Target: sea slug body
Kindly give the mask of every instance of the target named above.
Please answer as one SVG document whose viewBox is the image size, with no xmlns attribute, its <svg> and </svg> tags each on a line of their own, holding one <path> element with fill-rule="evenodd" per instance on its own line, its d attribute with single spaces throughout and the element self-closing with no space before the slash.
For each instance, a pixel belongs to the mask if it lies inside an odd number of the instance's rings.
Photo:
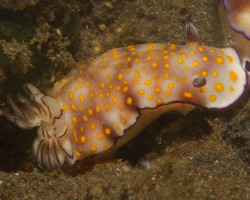
<svg viewBox="0 0 250 200">
<path fill-rule="evenodd" d="M 19 96 L 16 103 L 11 97 L 7 101 L 15 114 L 6 113 L 5 116 L 17 126 L 27 129 L 38 126 L 38 136 L 34 143 L 34 151 L 36 159 L 40 164 L 49 168 L 61 167 L 65 162 L 71 165 L 78 160 L 106 151 L 116 144 L 121 145 L 124 138 L 129 139 L 131 134 L 137 134 L 144 127 L 161 114 L 174 109 L 184 113 L 192 110 L 195 105 L 211 109 L 220 109 L 228 107 L 236 101 L 245 90 L 247 82 L 246 74 L 241 65 L 236 52 L 231 48 L 220 49 L 200 45 L 196 42 L 188 42 L 188 45 L 162 44 L 153 44 L 133 45 L 123 48 L 112 49 L 98 57 L 88 65 L 73 70 L 64 78 L 56 83 L 47 95 L 42 94 L 39 90 L 30 84 L 25 84 L 24 87 L 30 98 L 29 100 Z"/>
<path fill-rule="evenodd" d="M 220 9 L 220 14 L 223 27 L 225 36 L 229 39 L 228 40 L 229 45 L 233 47 L 237 52 L 241 61 L 242 65 L 248 73 L 248 77 L 249 81 L 247 82 L 250 82 L 250 19 L 250 1 L 248 0 L 223 0 L 223 8 Z"/>
<path fill-rule="evenodd" d="M 230 25 L 234 30 L 243 34 L 249 39 L 250 39 L 250 25 L 249 21 L 250 15 L 250 2 L 247 0 L 223 0 L 224 5 L 226 10 L 228 14 L 228 18 Z"/>
</svg>

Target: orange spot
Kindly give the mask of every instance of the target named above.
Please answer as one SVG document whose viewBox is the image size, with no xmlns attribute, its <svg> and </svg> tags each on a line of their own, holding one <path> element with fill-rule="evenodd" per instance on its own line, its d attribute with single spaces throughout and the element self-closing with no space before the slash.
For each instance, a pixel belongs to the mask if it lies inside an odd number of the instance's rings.
<svg viewBox="0 0 250 200">
<path fill-rule="evenodd" d="M 188 99 L 192 99 L 193 98 L 193 94 L 190 92 L 185 92 L 184 91 L 183 96 Z"/>
<path fill-rule="evenodd" d="M 230 77 L 232 81 L 237 81 L 237 75 L 234 71 L 230 71 Z"/>
</svg>

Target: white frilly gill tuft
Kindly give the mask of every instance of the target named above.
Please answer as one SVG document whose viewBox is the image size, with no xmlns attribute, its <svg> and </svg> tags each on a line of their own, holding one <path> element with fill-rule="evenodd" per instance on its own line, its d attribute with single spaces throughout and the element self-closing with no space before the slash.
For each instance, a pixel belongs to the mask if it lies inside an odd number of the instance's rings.
<svg viewBox="0 0 250 200">
<path fill-rule="evenodd" d="M 59 102 L 53 97 L 42 94 L 37 88 L 27 82 L 24 86 L 25 91 L 29 95 L 30 99 L 29 100 L 19 94 L 15 100 L 9 96 L 7 98 L 7 102 L 13 111 L 13 113 L 4 113 L 5 117 L 17 126 L 24 129 L 30 129 L 35 127 L 39 127 L 37 132 L 38 136 L 35 140 L 33 147 L 35 156 L 39 164 L 46 167 L 50 169 L 62 166 L 66 162 L 69 164 L 73 164 L 75 161 L 72 144 L 67 134 L 68 128 L 67 124 L 65 122 L 65 114 L 64 110 L 60 108 Z"/>
</svg>

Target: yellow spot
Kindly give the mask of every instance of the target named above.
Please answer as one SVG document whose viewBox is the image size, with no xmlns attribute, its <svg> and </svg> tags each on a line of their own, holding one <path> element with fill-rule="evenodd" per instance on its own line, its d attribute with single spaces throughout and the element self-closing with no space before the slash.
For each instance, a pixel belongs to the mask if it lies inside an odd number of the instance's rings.
<svg viewBox="0 0 250 200">
<path fill-rule="evenodd" d="M 200 46 L 198 47 L 199 51 L 204 52 L 204 48 Z"/>
<path fill-rule="evenodd" d="M 89 108 L 88 110 L 88 114 L 90 115 L 94 115 L 92 114 L 94 113 L 92 109 Z"/>
<path fill-rule="evenodd" d="M 180 55 L 184 58 L 188 58 L 188 55 L 186 54 L 182 54 Z"/>
<path fill-rule="evenodd" d="M 69 92 L 68 95 L 70 99 L 73 99 L 74 97 L 74 93 L 73 92 Z"/>
<path fill-rule="evenodd" d="M 87 81 L 85 81 L 85 85 L 89 87 L 90 85 L 91 84 Z"/>
<path fill-rule="evenodd" d="M 152 59 L 152 56 L 147 56 L 146 59 L 148 61 Z"/>
<path fill-rule="evenodd" d="M 92 98 L 94 97 L 94 94 L 91 92 L 89 92 L 89 97 Z"/>
<path fill-rule="evenodd" d="M 112 89 L 113 88 L 113 84 L 111 82 L 109 85 L 109 89 Z"/>
<path fill-rule="evenodd" d="M 230 77 L 232 81 L 237 81 L 237 75 L 234 71 L 230 71 Z"/>
<path fill-rule="evenodd" d="M 74 124 L 77 124 L 78 121 L 76 117 L 74 116 L 72 116 L 72 120 Z"/>
<path fill-rule="evenodd" d="M 103 134 L 99 133 L 97 136 L 98 139 L 101 140 L 103 139 Z"/>
<path fill-rule="evenodd" d="M 199 61 L 193 61 L 193 65 L 194 67 L 198 67 L 199 65 Z"/>
<path fill-rule="evenodd" d="M 78 142 L 77 133 L 76 131 L 73 132 L 74 140 L 76 143 Z"/>
<path fill-rule="evenodd" d="M 221 82 L 217 82 L 217 84 L 216 82 L 214 86 L 216 91 L 221 92 L 224 90 L 224 87 L 222 83 Z"/>
<path fill-rule="evenodd" d="M 101 109 L 99 105 L 96 105 L 95 108 L 96 112 L 99 113 L 101 112 Z"/>
<path fill-rule="evenodd" d="M 117 123 L 116 128 L 117 130 L 121 130 L 120 124 L 119 126 Z"/>
<path fill-rule="evenodd" d="M 124 71 L 126 73 L 130 72 L 130 68 L 125 68 Z"/>
<path fill-rule="evenodd" d="M 190 54 L 195 55 L 196 55 L 196 52 L 192 50 L 190 50 Z"/>
<path fill-rule="evenodd" d="M 124 124 L 127 122 L 126 119 L 122 118 L 120 118 L 120 121 Z"/>
<path fill-rule="evenodd" d="M 81 143 L 85 143 L 86 141 L 86 137 L 84 136 L 82 136 L 80 137 Z"/>
<path fill-rule="evenodd" d="M 143 95 L 145 92 L 145 90 L 141 89 L 142 90 L 138 90 L 138 94 Z"/>
<path fill-rule="evenodd" d="M 66 112 L 68 110 L 68 106 L 65 104 L 64 103 L 63 108 Z"/>
<path fill-rule="evenodd" d="M 135 58 L 134 61 L 134 63 L 137 63 L 141 60 L 139 58 Z"/>
<path fill-rule="evenodd" d="M 146 85 L 150 85 L 151 84 L 151 80 L 147 80 L 143 83 Z"/>
<path fill-rule="evenodd" d="M 108 103 L 104 103 L 106 104 L 104 105 L 107 112 L 108 111 L 110 110 L 110 107 Z"/>
<path fill-rule="evenodd" d="M 117 102 L 117 97 L 115 95 L 112 99 L 113 104 L 116 104 Z"/>
<path fill-rule="evenodd" d="M 163 57 L 164 61 L 165 60 L 169 59 L 169 56 L 165 55 Z"/>
<path fill-rule="evenodd" d="M 227 56 L 227 58 L 229 62 L 233 62 L 233 58 L 231 56 Z"/>
<path fill-rule="evenodd" d="M 73 103 L 71 106 L 71 109 L 74 111 L 76 111 L 76 107 Z"/>
<path fill-rule="evenodd" d="M 224 62 L 224 61 L 223 57 L 219 56 L 216 57 L 216 62 L 219 64 L 223 64 Z"/>
<path fill-rule="evenodd" d="M 210 53 L 214 53 L 214 49 L 210 49 L 209 51 Z"/>
<path fill-rule="evenodd" d="M 58 96 L 56 99 L 59 101 L 60 101 L 61 97 Z"/>
<path fill-rule="evenodd" d="M 63 78 L 61 82 L 63 83 L 67 82 L 66 81 L 65 77 L 64 80 Z"/>
<path fill-rule="evenodd" d="M 123 89 L 123 91 L 124 93 L 128 91 L 128 86 L 125 86 Z"/>
<path fill-rule="evenodd" d="M 168 79 L 170 77 L 168 73 L 164 73 L 163 76 L 164 79 Z"/>
<path fill-rule="evenodd" d="M 206 62 L 207 60 L 208 62 L 208 57 L 207 56 L 203 56 L 202 59 L 202 61 Z"/>
<path fill-rule="evenodd" d="M 154 93 L 158 93 L 161 92 L 161 88 L 160 87 L 156 87 L 154 91 L 156 92 Z"/>
<path fill-rule="evenodd" d="M 77 157 L 81 157 L 81 153 L 80 152 L 76 150 L 75 153 L 75 154 Z"/>
<path fill-rule="evenodd" d="M 111 129 L 110 128 L 106 128 L 105 127 L 104 132 L 106 135 L 110 135 L 111 133 Z"/>
<path fill-rule="evenodd" d="M 106 92 L 106 96 L 109 97 L 110 95 L 110 93 L 108 92 Z"/>
<path fill-rule="evenodd" d="M 130 118 L 131 115 L 128 113 L 126 113 L 127 118 Z"/>
<path fill-rule="evenodd" d="M 82 118 L 84 122 L 87 122 L 88 121 L 88 117 L 85 115 L 83 115 Z"/>
<path fill-rule="evenodd" d="M 99 98 L 102 99 L 103 97 L 103 93 L 99 93 Z"/>
<path fill-rule="evenodd" d="M 171 92 L 170 91 L 166 91 L 165 94 L 166 96 L 170 96 L 171 94 Z"/>
<path fill-rule="evenodd" d="M 234 87 L 232 86 L 230 86 L 229 89 L 230 92 L 233 92 L 234 91 Z"/>
<path fill-rule="evenodd" d="M 123 111 L 123 104 L 121 103 L 120 102 L 119 107 L 120 111 Z"/>
<path fill-rule="evenodd" d="M 82 127 L 80 127 L 80 132 L 83 133 L 84 132 L 84 128 Z"/>
<path fill-rule="evenodd" d="M 155 78 L 159 77 L 158 76 L 158 73 L 154 73 L 153 76 Z"/>
<path fill-rule="evenodd" d="M 212 74 L 213 77 L 217 77 L 218 76 L 218 72 L 217 71 L 213 71 Z"/>
<path fill-rule="evenodd" d="M 153 68 L 155 68 L 159 65 L 155 62 L 152 62 L 151 67 Z"/>
<path fill-rule="evenodd" d="M 169 83 L 168 86 L 171 90 L 172 89 L 175 87 L 174 83 Z"/>
<path fill-rule="evenodd" d="M 82 103 L 86 102 L 85 101 L 85 97 L 84 99 L 83 95 L 80 95 L 79 98 Z"/>
<path fill-rule="evenodd" d="M 103 82 L 101 82 L 100 85 L 101 88 L 105 88 L 105 83 Z"/>
<path fill-rule="evenodd" d="M 199 91 L 202 93 L 205 93 L 206 92 L 206 88 L 205 87 L 201 87 L 200 89 L 199 87 Z"/>
<path fill-rule="evenodd" d="M 112 74 L 110 73 L 108 73 L 106 74 L 107 78 L 110 78 Z"/>
<path fill-rule="evenodd" d="M 163 103 L 163 100 L 160 98 L 158 98 L 156 103 L 159 105 Z"/>
<path fill-rule="evenodd" d="M 96 152 L 97 151 L 97 147 L 94 145 L 90 147 L 90 151 L 92 152 Z"/>
<path fill-rule="evenodd" d="M 77 84 L 79 88 L 82 88 L 83 87 L 82 83 L 78 82 L 78 84 Z"/>
<path fill-rule="evenodd" d="M 190 92 L 185 92 L 184 91 L 183 96 L 188 99 L 192 99 L 193 98 L 193 94 Z"/>
<path fill-rule="evenodd" d="M 154 48 L 154 44 L 152 43 L 148 43 L 148 49 L 150 49 Z"/>
<path fill-rule="evenodd" d="M 127 57 L 126 60 L 128 62 L 129 62 L 133 59 L 131 57 Z"/>
<path fill-rule="evenodd" d="M 171 50 L 175 50 L 177 47 L 178 46 L 174 44 L 170 44 L 169 47 Z"/>
<path fill-rule="evenodd" d="M 215 101 L 217 99 L 216 95 L 210 95 L 209 98 L 210 101 Z"/>
<path fill-rule="evenodd" d="M 181 82 L 184 83 L 188 82 L 187 81 L 187 77 L 183 77 L 182 79 L 181 77 Z"/>
<path fill-rule="evenodd" d="M 177 61 L 182 64 L 184 62 L 182 58 L 178 58 Z"/>
<path fill-rule="evenodd" d="M 140 76 L 140 72 L 138 71 L 136 71 L 134 76 L 137 78 L 141 77 Z"/>
<path fill-rule="evenodd" d="M 101 70 L 101 68 L 99 66 L 96 71 L 99 73 Z"/>
<path fill-rule="evenodd" d="M 204 77 L 208 76 L 207 75 L 207 71 L 206 70 L 202 70 L 201 75 Z"/>
<path fill-rule="evenodd" d="M 185 70 L 189 70 L 189 66 L 186 65 L 184 68 Z"/>
<path fill-rule="evenodd" d="M 153 95 L 149 95 L 148 98 L 148 100 L 153 100 Z"/>
<path fill-rule="evenodd" d="M 121 87 L 119 85 L 116 87 L 116 91 L 120 91 Z"/>
<path fill-rule="evenodd" d="M 170 64 L 169 63 L 165 63 L 164 66 L 164 67 L 168 69 L 170 66 Z"/>
<path fill-rule="evenodd" d="M 133 101 L 134 100 L 130 97 L 128 97 L 126 102 L 127 102 L 128 105 L 131 105 Z"/>
<path fill-rule="evenodd" d="M 118 80 L 122 80 L 123 76 L 123 74 L 119 73 L 118 76 Z"/>
<path fill-rule="evenodd" d="M 90 129 L 93 130 L 97 129 L 96 128 L 96 124 L 95 123 L 91 123 L 90 125 Z"/>
</svg>

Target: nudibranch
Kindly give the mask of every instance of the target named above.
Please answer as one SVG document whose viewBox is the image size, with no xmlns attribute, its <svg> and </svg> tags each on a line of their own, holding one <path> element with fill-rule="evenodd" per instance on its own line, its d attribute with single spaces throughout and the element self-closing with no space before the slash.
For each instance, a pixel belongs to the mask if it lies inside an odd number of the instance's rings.
<svg viewBox="0 0 250 200">
<path fill-rule="evenodd" d="M 89 64 L 73 70 L 64 78 L 56 83 L 46 96 L 35 87 L 28 83 L 23 86 L 29 96 L 29 100 L 19 95 L 15 100 L 8 96 L 7 102 L 15 113 L 5 113 L 6 118 L 20 128 L 27 129 L 38 127 L 38 135 L 33 146 L 35 156 L 39 164 L 48 168 L 60 167 L 65 163 L 72 165 L 78 160 L 118 147 L 130 139 L 161 114 L 170 110 L 177 110 L 185 114 L 196 106 L 212 109 L 220 109 L 228 107 L 236 101 L 245 90 L 247 82 L 246 74 L 241 65 L 237 53 L 231 48 L 218 48 L 203 46 L 194 41 L 186 45 L 164 44 L 151 44 L 133 45 L 122 48 L 116 48 L 102 54 Z"/>
<path fill-rule="evenodd" d="M 223 0 L 224 8 L 226 9 L 220 9 L 220 13 L 224 30 L 224 32 L 229 41 L 229 45 L 236 49 L 243 67 L 245 68 L 248 73 L 250 80 L 250 1 L 248 0 Z M 229 24 L 231 28 L 228 27 Z"/>
<path fill-rule="evenodd" d="M 226 10 L 228 14 L 228 19 L 231 27 L 238 32 L 239 32 L 243 34 L 249 39 L 250 39 L 250 22 L 249 24 L 250 16 L 250 1 L 248 0 L 223 0 Z"/>
</svg>

